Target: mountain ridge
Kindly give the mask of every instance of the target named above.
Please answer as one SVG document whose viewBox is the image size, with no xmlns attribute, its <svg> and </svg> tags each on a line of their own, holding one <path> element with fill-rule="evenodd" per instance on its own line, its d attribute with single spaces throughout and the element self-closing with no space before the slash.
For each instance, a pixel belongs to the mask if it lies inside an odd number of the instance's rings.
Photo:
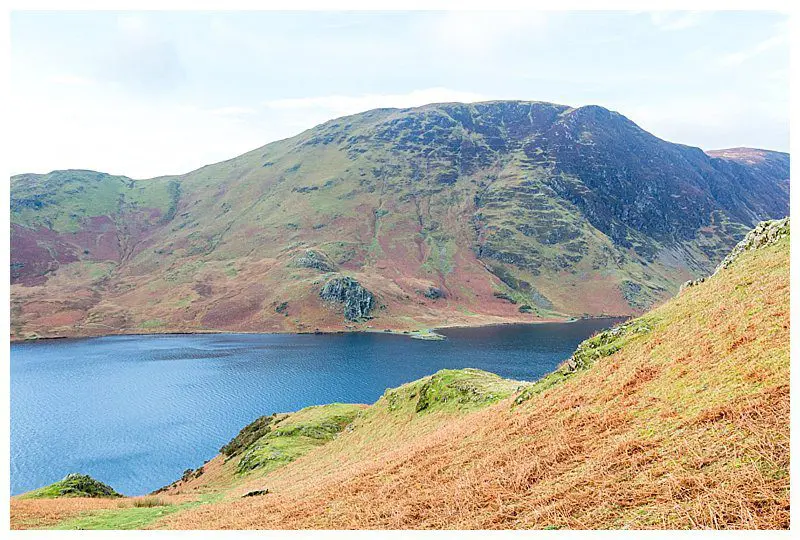
<svg viewBox="0 0 800 540">
<path fill-rule="evenodd" d="M 571 107 L 542 102 L 494 101 L 474 104 L 432 104 L 417 108 L 373 110 L 332 120 L 298 134 L 191 172 L 143 180 L 79 170 L 12 176 L 12 338 L 162 331 L 336 331 L 350 329 L 412 330 L 438 326 L 562 320 L 570 317 L 636 314 L 668 297 L 681 283 L 707 273 L 758 219 L 788 215 L 788 154 L 732 149 L 716 157 L 699 149 L 661 141 L 620 114 L 598 106 Z M 335 304 L 320 302 L 319 289 L 336 276 L 350 277 L 377 298 L 374 309 L 359 321 L 347 321 Z M 310 249 L 328 262 L 328 272 L 291 263 Z"/>
</svg>

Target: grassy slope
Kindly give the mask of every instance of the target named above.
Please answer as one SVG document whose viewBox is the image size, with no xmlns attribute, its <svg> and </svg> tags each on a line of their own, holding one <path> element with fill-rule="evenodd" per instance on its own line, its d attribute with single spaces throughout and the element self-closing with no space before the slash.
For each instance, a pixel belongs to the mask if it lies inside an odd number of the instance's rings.
<svg viewBox="0 0 800 540">
<path fill-rule="evenodd" d="M 376 404 L 359 412 L 350 425 L 334 439 L 283 467 L 237 474 L 235 460 L 212 459 L 203 475 L 171 488 L 163 496 L 207 503 L 183 508 L 146 526 L 159 528 L 787 528 L 789 518 L 789 238 L 774 245 L 742 254 L 732 266 L 615 333 L 604 333 L 581 345 L 574 372 L 566 368 L 529 388 L 477 370 L 446 371 L 387 392 Z M 29 526 L 49 510 L 30 506 L 46 502 L 12 500 L 12 525 Z M 247 491 L 269 489 L 267 496 L 241 498 Z"/>
<path fill-rule="evenodd" d="M 68 170 L 54 172 L 44 175 L 22 175 L 11 182 L 12 205 L 11 222 L 28 228 L 47 227 L 57 232 L 74 233 L 82 230 L 85 219 L 97 216 L 120 216 L 138 209 L 156 210 L 162 218 L 168 213 L 171 200 L 169 180 L 147 181 L 138 181 L 122 176 L 115 176 L 90 171 Z"/>
<path fill-rule="evenodd" d="M 257 481 L 260 486 L 268 485 L 272 494 L 257 499 L 231 499 L 174 516 L 154 526 L 220 528 L 374 528 L 664 528 L 786 528 L 789 523 L 789 240 L 744 255 L 730 268 L 648 314 L 648 330 L 630 338 L 618 352 L 597 360 L 594 366 L 515 405 L 512 400 L 416 431 L 416 418 L 377 421 L 375 430 L 363 423 L 320 450 Z"/>
</svg>

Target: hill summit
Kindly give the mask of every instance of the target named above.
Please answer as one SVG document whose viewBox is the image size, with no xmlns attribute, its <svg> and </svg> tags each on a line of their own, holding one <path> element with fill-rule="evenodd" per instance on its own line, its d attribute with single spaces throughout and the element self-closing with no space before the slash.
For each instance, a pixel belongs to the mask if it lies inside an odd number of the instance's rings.
<svg viewBox="0 0 800 540">
<path fill-rule="evenodd" d="M 569 317 L 637 314 L 672 295 L 682 282 L 708 274 L 757 221 L 789 214 L 789 155 L 743 148 L 710 152 L 660 140 L 618 113 L 597 106 L 573 107 L 540 102 L 497 101 L 473 104 L 445 103 L 409 109 L 379 109 L 333 120 L 298 135 L 183 175 L 140 180 L 81 170 L 19 175 L 11 178 L 12 338 L 179 331 L 325 331 L 346 329 L 411 330 L 438 326 L 559 320 Z"/>
</svg>

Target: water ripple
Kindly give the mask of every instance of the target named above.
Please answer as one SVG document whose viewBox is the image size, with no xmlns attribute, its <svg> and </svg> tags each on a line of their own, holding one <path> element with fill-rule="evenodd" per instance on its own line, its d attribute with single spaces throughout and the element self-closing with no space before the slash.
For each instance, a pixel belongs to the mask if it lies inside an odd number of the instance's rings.
<svg viewBox="0 0 800 540">
<path fill-rule="evenodd" d="M 335 402 L 373 403 L 385 390 L 445 368 L 477 367 L 519 380 L 535 380 L 569 356 L 579 342 L 614 321 L 594 320 L 558 325 L 516 326 L 444 330 L 448 341 L 428 342 L 381 334 L 302 335 L 188 335 L 120 336 L 14 344 L 11 348 L 11 493 L 16 494 L 54 482 L 70 472 L 88 473 L 129 495 L 143 494 L 174 481 L 187 468 L 199 466 L 250 421 L 263 414 L 296 410 L 305 406 Z"/>
</svg>

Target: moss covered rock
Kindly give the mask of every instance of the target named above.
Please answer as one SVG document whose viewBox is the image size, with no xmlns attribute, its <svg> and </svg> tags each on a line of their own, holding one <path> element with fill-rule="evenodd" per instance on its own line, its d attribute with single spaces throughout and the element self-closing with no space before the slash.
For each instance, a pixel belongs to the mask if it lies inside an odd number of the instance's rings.
<svg viewBox="0 0 800 540">
<path fill-rule="evenodd" d="M 71 473 L 61 480 L 52 484 L 25 494 L 23 498 L 49 498 L 72 497 L 84 497 L 97 498 L 102 497 L 111 498 L 122 497 L 122 495 L 109 486 L 99 481 L 94 479 L 90 476 L 76 473 Z"/>
<path fill-rule="evenodd" d="M 278 422 L 286 416 L 284 415 L 280 416 L 273 414 L 269 416 L 261 416 L 254 421 L 243 428 L 236 437 L 220 449 L 220 453 L 229 458 L 238 455 L 253 443 L 270 432 L 274 423 Z"/>
</svg>

